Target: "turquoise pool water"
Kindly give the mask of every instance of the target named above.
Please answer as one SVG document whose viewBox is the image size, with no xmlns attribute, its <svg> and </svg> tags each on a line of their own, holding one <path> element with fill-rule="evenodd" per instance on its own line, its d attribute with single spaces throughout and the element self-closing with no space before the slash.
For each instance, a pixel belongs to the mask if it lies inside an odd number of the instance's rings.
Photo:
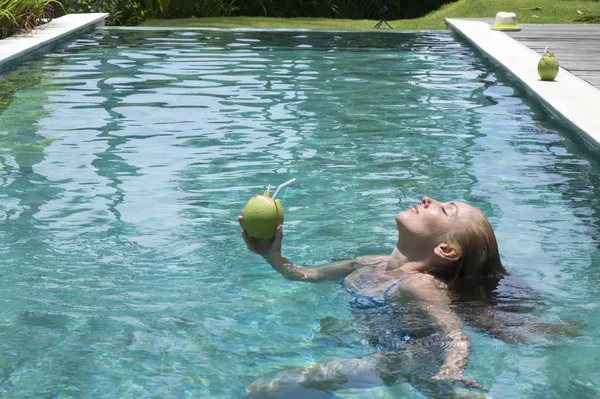
<svg viewBox="0 0 600 399">
<path fill-rule="evenodd" d="M 466 374 L 489 386 L 492 398 L 588 398 L 600 396 L 600 315 L 600 171 L 597 155 L 585 150 L 574 136 L 509 81 L 503 73 L 447 32 L 381 33 L 186 31 L 107 31 L 96 31 L 17 66 L 2 78 L 0 112 L 0 398 L 107 398 L 239 398 L 245 386 L 260 377 L 325 360 L 366 356 L 374 351 L 353 325 L 347 295 L 336 283 L 306 284 L 285 281 L 258 257 L 248 252 L 240 238 L 236 217 L 249 197 L 295 176 L 297 181 L 280 192 L 286 215 L 284 251 L 292 260 L 312 266 L 365 254 L 390 253 L 396 238 L 394 215 L 427 195 L 444 200 L 461 199 L 482 208 L 495 226 L 505 266 L 540 292 L 546 304 L 534 313 L 549 320 L 572 320 L 586 325 L 575 338 L 550 338 L 534 344 L 511 345 L 470 329 L 473 349 Z M 363 391 L 335 391 L 342 398 L 423 397 L 407 383 Z"/>
</svg>

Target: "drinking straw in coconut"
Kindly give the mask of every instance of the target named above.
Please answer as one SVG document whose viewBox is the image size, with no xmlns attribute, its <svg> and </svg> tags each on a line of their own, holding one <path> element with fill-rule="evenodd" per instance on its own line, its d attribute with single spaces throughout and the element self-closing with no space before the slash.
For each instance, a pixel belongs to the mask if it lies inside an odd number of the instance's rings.
<svg viewBox="0 0 600 399">
<path fill-rule="evenodd" d="M 276 197 L 281 188 L 282 188 L 287 185 L 295 181 L 297 179 L 293 178 L 289 180 L 278 186 L 278 187 L 272 197 L 272 198 L 274 201 Z"/>
</svg>

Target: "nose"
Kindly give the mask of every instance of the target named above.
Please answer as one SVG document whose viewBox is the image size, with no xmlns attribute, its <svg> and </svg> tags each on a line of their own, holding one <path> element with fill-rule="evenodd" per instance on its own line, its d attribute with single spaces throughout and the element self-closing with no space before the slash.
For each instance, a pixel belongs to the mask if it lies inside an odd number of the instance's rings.
<svg viewBox="0 0 600 399">
<path fill-rule="evenodd" d="M 432 199 L 426 196 L 424 196 L 422 200 L 422 203 L 425 208 L 428 208 L 430 204 L 434 201 Z"/>
</svg>

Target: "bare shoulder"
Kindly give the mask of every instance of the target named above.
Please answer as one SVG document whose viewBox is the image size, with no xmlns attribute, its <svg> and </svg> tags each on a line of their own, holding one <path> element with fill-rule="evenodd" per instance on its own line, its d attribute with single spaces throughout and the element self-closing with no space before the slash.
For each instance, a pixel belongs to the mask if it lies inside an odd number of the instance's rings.
<svg viewBox="0 0 600 399">
<path fill-rule="evenodd" d="M 363 256 L 356 258 L 356 260 L 359 266 L 367 266 L 376 265 L 388 261 L 389 257 L 388 255 L 365 255 L 367 256 Z"/>
<path fill-rule="evenodd" d="M 417 292 L 432 290 L 440 290 L 447 291 L 448 287 L 446 283 L 429 274 L 423 273 L 416 273 L 405 280 L 404 289 L 408 291 L 419 291 Z"/>
</svg>

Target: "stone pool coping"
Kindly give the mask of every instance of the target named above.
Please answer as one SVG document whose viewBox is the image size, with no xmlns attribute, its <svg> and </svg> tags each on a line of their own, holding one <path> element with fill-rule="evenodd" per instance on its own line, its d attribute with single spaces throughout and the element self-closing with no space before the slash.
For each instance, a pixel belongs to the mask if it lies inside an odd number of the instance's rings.
<svg viewBox="0 0 600 399">
<path fill-rule="evenodd" d="M 489 58 L 498 63 L 516 78 L 526 89 L 552 112 L 558 115 L 565 122 L 574 128 L 587 145 L 596 150 L 600 149 L 600 90 L 564 69 L 560 67 L 558 77 L 552 82 L 541 81 L 537 72 L 537 64 L 540 58 L 540 54 L 502 32 L 492 30 L 491 25 L 485 22 L 449 18 L 445 21 L 449 27 L 467 40 Z"/>
<path fill-rule="evenodd" d="M 74 33 L 90 28 L 104 26 L 104 20 L 108 17 L 108 13 L 89 13 L 87 14 L 70 14 L 54 19 L 49 23 L 36 28 L 33 32 L 26 34 L 20 34 L 9 37 L 0 41 L 0 71 L 10 62 L 27 55 L 45 46 L 50 45 Z"/>
</svg>

